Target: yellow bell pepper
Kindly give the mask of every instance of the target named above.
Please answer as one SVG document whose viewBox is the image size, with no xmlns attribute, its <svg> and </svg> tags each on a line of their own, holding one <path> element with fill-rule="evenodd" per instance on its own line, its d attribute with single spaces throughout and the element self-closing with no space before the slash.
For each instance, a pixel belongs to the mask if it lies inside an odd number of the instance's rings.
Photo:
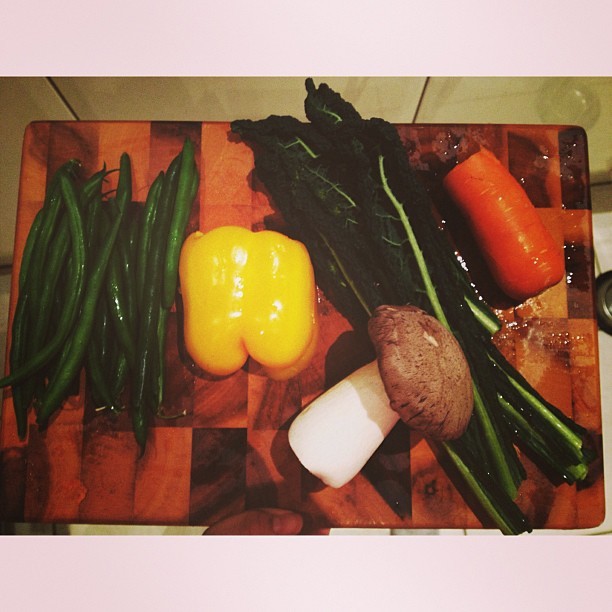
<svg viewBox="0 0 612 612">
<path fill-rule="evenodd" d="M 295 375 L 307 366 L 315 352 L 318 328 L 314 272 L 309 255 L 304 245 L 278 232 L 267 230 L 256 232 L 237 226 L 222 226 L 205 233 L 197 231 L 188 236 L 182 247 L 179 266 L 180 283 L 184 309 L 184 333 L 186 349 L 199 367 L 213 375 L 226 376 L 242 368 L 249 356 L 263 366 L 266 373 L 272 379 L 283 380 Z"/>
</svg>

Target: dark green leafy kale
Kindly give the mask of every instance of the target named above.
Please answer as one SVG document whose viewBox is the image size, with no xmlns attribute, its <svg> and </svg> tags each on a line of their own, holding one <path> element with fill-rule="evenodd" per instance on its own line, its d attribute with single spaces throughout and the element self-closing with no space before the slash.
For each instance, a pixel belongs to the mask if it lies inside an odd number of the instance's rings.
<svg viewBox="0 0 612 612">
<path fill-rule="evenodd" d="M 368 316 L 376 306 L 387 303 L 406 301 L 403 292 L 412 285 L 406 281 L 403 288 L 398 287 L 398 280 L 383 263 L 390 254 L 379 241 L 363 231 L 364 224 L 363 211 L 344 186 L 352 182 L 346 175 L 348 171 L 336 162 L 337 154 L 329 140 L 318 135 L 310 126 L 290 117 L 271 116 L 265 122 L 239 121 L 233 123 L 232 128 L 247 142 L 256 143 L 258 152 L 255 158 L 256 172 L 295 234 L 308 246 L 312 256 L 321 263 L 315 267 L 320 286 L 328 288 L 330 300 L 340 299 L 345 307 L 335 304 L 352 321 L 363 321 L 364 312 Z M 323 274 L 332 276 L 330 285 L 318 278 Z M 388 240 L 399 240 L 393 229 Z"/>
<path fill-rule="evenodd" d="M 411 303 L 433 314 L 456 335 L 470 365 L 474 384 L 475 410 L 470 425 L 461 439 L 441 445 L 441 450 L 487 515 L 505 533 L 519 533 L 531 528 L 513 501 L 525 473 L 512 443 L 523 445 L 564 480 L 570 483 L 585 477 L 590 456 L 582 447 L 585 431 L 537 394 L 495 347 L 490 336 L 501 327 L 493 312 L 479 297 L 451 247 L 451 243 L 435 221 L 429 196 L 410 166 L 405 149 L 394 126 L 379 118 L 364 120 L 351 105 L 323 83 L 318 88 L 308 78 L 305 105 L 308 124 L 291 117 L 272 116 L 260 121 L 234 121 L 231 128 L 255 149 L 256 172 L 296 236 L 304 242 L 311 253 L 319 285 L 337 307 L 356 326 L 364 324 L 377 305 Z"/>
</svg>

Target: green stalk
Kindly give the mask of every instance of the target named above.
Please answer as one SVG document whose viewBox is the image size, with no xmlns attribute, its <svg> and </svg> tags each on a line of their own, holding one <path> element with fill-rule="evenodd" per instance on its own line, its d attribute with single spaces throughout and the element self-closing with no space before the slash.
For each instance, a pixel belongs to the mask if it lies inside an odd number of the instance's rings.
<svg viewBox="0 0 612 612">
<path fill-rule="evenodd" d="M 300 145 L 308 154 L 311 158 L 316 159 L 319 155 L 314 152 L 300 137 L 296 137 L 296 139 L 283 147 L 286 149 L 296 145 Z"/>
<path fill-rule="evenodd" d="M 492 501 L 480 482 L 474 474 L 461 458 L 454 450 L 450 444 L 445 442 L 442 447 L 460 474 L 476 497 L 478 501 L 487 514 L 504 535 L 517 535 L 525 530 L 525 525 L 515 526 L 499 511 L 497 506 Z"/>
<path fill-rule="evenodd" d="M 546 407 L 544 403 L 539 400 L 531 393 L 521 385 L 510 375 L 506 374 L 511 384 L 519 393 L 567 442 L 579 452 L 580 457 L 582 454 L 582 439 L 568 427 L 553 415 L 551 411 Z"/>
<path fill-rule="evenodd" d="M 406 233 L 408 241 L 413 252 L 429 299 L 436 317 L 448 330 L 452 332 L 429 273 L 426 262 L 404 208 L 390 188 L 384 169 L 384 157 L 380 154 L 378 158 L 380 178 L 385 192 L 394 206 L 400 221 Z M 496 471 L 504 488 L 513 499 L 517 493 L 517 488 L 492 422 L 477 386 L 473 383 L 474 403 L 474 409 L 488 443 Z"/>
<path fill-rule="evenodd" d="M 372 311 L 365 299 L 358 290 L 356 285 L 348 273 L 342 262 L 325 236 L 319 231 L 317 231 L 318 235 L 325 244 L 350 288 L 361 305 L 364 309 L 368 316 L 372 316 Z"/>
<path fill-rule="evenodd" d="M 483 430 L 485 437 L 489 444 L 500 481 L 505 491 L 514 499 L 518 492 L 517 486 L 515 482 L 508 464 L 504 459 L 504 453 L 483 400 L 478 389 L 474 383 L 473 387 L 474 399 L 474 410 Z"/>
<path fill-rule="evenodd" d="M 483 327 L 492 336 L 501 329 L 501 325 L 498 319 L 493 317 L 485 310 L 479 307 L 479 305 L 467 297 L 465 297 L 465 301 L 468 306 L 477 320 Z"/>
<path fill-rule="evenodd" d="M 524 417 L 500 394 L 498 394 L 500 406 L 507 415 L 509 419 L 517 428 L 523 432 L 522 438 L 528 446 L 532 449 L 553 468 L 559 472 L 559 461 L 549 455 L 550 451 L 549 445 L 542 435 L 538 431 L 533 429 Z M 579 459 L 579 463 L 565 466 L 563 475 L 568 481 L 573 482 L 584 479 L 588 472 L 588 467 L 583 463 Z"/>
<path fill-rule="evenodd" d="M 421 250 L 411 225 L 402 205 L 397 199 L 395 195 L 390 189 L 384 169 L 384 156 L 378 155 L 379 167 L 379 172 L 384 191 L 391 201 L 399 217 L 401 223 L 406 233 L 410 245 L 413 251 L 417 265 L 425 286 L 426 291 L 435 314 L 436 318 L 450 331 L 450 327 L 447 319 L 439 300 L 428 270 L 422 250 Z"/>
</svg>

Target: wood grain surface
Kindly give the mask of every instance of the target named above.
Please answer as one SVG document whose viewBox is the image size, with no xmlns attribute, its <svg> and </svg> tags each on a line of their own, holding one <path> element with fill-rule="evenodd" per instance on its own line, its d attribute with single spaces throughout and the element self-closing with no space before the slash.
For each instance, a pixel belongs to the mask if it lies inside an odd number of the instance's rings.
<svg viewBox="0 0 612 612">
<path fill-rule="evenodd" d="M 465 501 L 427 443 L 399 423 L 361 473 L 341 489 L 332 490 L 303 470 L 288 445 L 288 425 L 306 403 L 372 357 L 365 330 L 354 330 L 320 293 L 321 333 L 319 349 L 310 367 L 296 378 L 280 383 L 265 378 L 252 363 L 224 380 L 211 381 L 191 369 L 180 343 L 179 311 L 170 316 L 166 361 L 168 380 L 163 410 L 169 415 L 185 411 L 184 418 L 153 420 L 145 456 L 139 458 L 128 414 L 97 414 L 86 401 L 83 389 L 60 410 L 46 431 L 39 431 L 31 414 L 28 438 L 22 442 L 17 436 L 10 389 L 4 393 L 0 438 L 0 517 L 7 521 L 121 524 L 205 525 L 247 508 L 274 506 L 303 511 L 312 527 L 479 528 L 483 523 Z M 495 339 L 508 358 L 546 398 L 590 430 L 594 440 L 602 440 L 596 327 L 593 300 L 593 256 L 586 137 L 582 129 L 563 126 L 397 125 L 409 158 L 440 205 L 443 216 L 482 293 L 498 310 L 506 325 Z M 24 243 L 35 213 L 41 207 L 49 177 L 69 157 L 81 159 L 86 173 L 117 165 L 124 150 L 132 157 L 134 199 L 142 203 L 157 172 L 166 169 L 188 135 L 195 144 L 202 179 L 188 228 L 207 230 L 229 223 L 255 229 L 278 225 L 278 212 L 253 174 L 252 151 L 231 134 L 227 123 L 115 122 L 38 122 L 28 125 L 24 139 L 9 320 L 10 326 L 17 297 L 16 281 Z M 439 176 L 458 159 L 467 140 L 488 146 L 521 182 L 556 239 L 566 247 L 566 280 L 516 308 L 497 294 L 462 227 L 439 193 Z M 604 519 L 604 489 L 601 462 L 596 463 L 584 487 L 553 487 L 525 457 L 529 477 L 520 490 L 519 502 L 537 528 L 585 528 L 597 526 Z"/>
</svg>

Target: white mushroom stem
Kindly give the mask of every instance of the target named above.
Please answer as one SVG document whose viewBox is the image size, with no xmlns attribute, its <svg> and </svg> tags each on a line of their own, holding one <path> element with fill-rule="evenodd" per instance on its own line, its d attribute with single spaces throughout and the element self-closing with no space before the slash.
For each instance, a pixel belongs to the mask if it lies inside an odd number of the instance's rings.
<svg viewBox="0 0 612 612">
<path fill-rule="evenodd" d="M 288 432 L 290 446 L 303 466 L 330 487 L 339 488 L 356 476 L 374 453 L 399 419 L 399 415 L 391 407 L 379 371 L 377 361 L 373 361 L 357 370 L 314 400 L 296 417 Z"/>
</svg>

